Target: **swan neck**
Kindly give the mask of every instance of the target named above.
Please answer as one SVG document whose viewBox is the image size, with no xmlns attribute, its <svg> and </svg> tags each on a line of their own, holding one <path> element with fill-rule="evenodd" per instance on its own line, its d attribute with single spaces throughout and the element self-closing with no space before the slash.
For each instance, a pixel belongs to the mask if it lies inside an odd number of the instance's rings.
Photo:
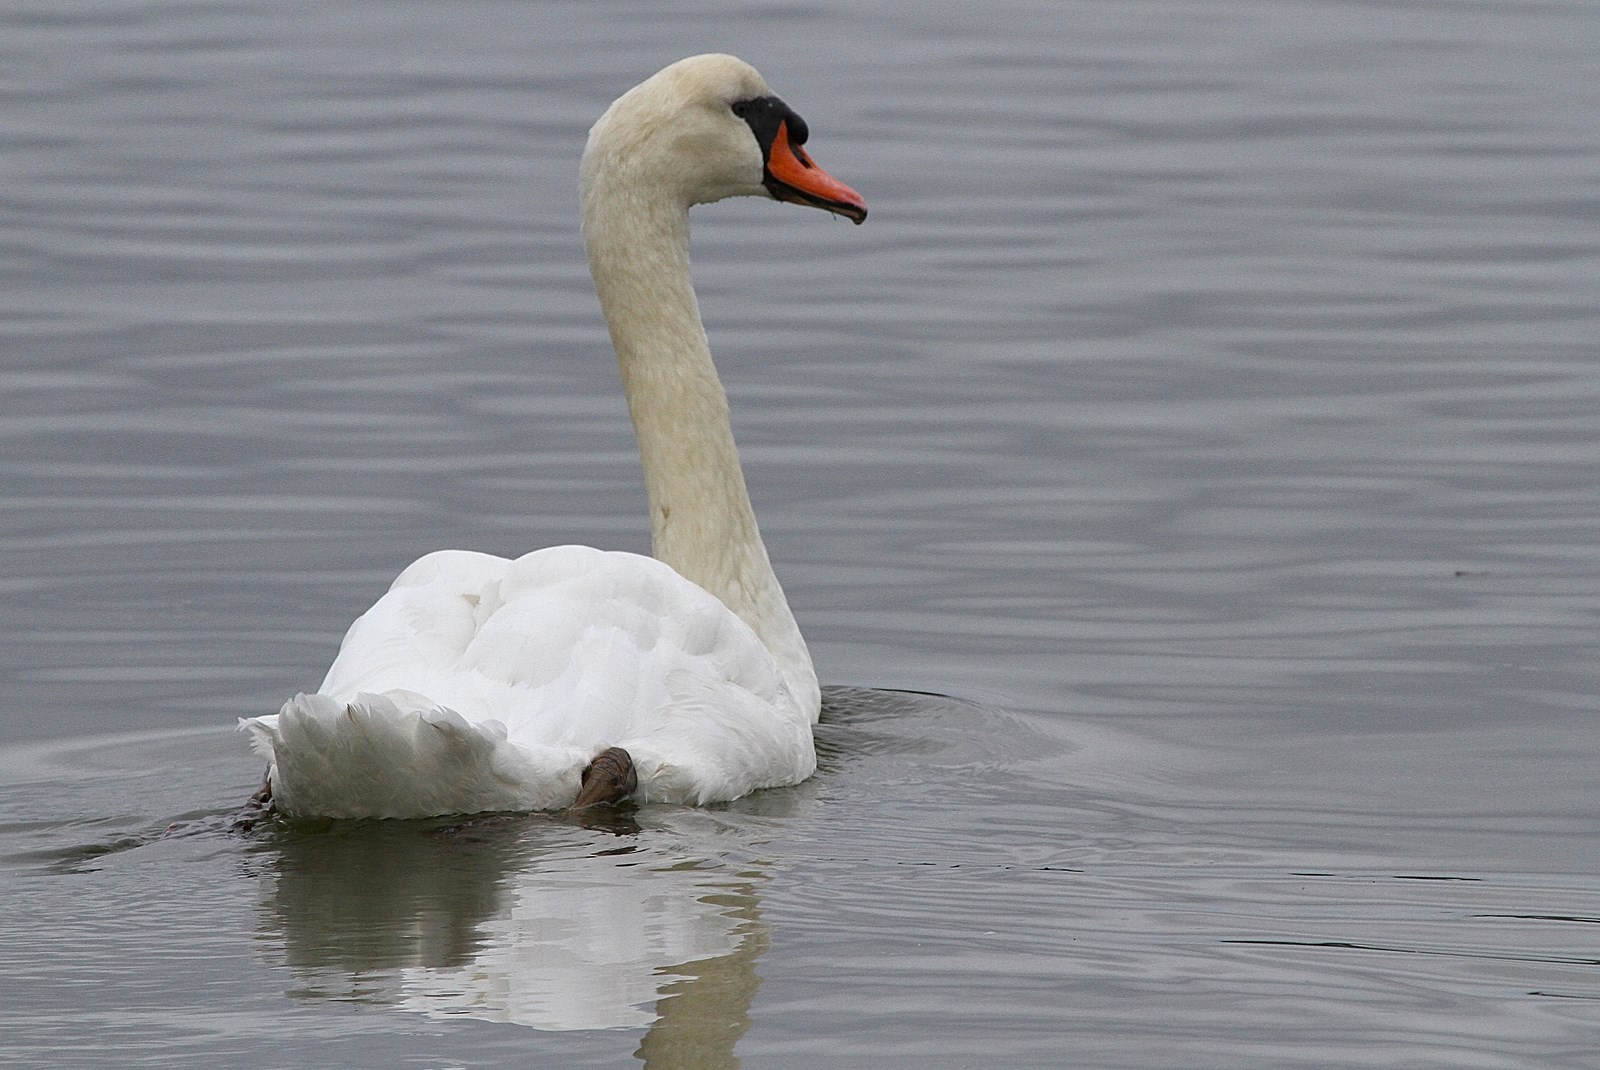
<svg viewBox="0 0 1600 1070">
<path fill-rule="evenodd" d="M 726 396 L 712 360 L 690 275 L 688 211 L 685 207 L 592 183 L 585 191 L 584 233 L 594 280 L 619 363 L 622 382 L 636 434 L 649 500 L 653 555 L 717 597 L 748 624 L 778 660 L 796 699 L 815 708 L 819 691 L 809 655 L 762 542 L 746 486 L 730 424 Z"/>
</svg>

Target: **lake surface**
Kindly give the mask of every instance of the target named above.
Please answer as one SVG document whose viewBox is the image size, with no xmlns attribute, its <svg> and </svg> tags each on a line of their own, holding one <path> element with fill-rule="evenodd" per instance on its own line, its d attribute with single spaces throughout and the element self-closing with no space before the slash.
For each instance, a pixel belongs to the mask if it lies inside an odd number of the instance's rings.
<svg viewBox="0 0 1600 1070">
<path fill-rule="evenodd" d="M 1600 359 L 1600 11 L 1590 2 L 1305 2 L 761 5 L 18 0 L 0 15 L 0 1062 L 19 1066 L 1427 1068 L 1592 1068 L 1600 1049 Z M 755 200 L 696 209 L 696 279 L 768 544 L 829 689 L 814 780 L 708 809 L 647 806 L 603 829 L 542 816 L 233 831 L 230 819 L 262 773 L 232 725 L 319 681 L 346 626 L 411 558 L 446 545 L 510 554 L 566 540 L 644 551 L 648 540 L 633 442 L 577 234 L 575 174 L 587 127 L 613 97 L 672 59 L 716 48 L 749 58 L 811 125 L 814 156 L 872 206 L 864 228 Z"/>
</svg>

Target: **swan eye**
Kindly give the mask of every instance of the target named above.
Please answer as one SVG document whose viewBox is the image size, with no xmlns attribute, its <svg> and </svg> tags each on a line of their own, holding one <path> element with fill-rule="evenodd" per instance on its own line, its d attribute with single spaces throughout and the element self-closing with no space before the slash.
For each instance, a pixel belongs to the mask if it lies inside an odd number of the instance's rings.
<svg viewBox="0 0 1600 1070">
<path fill-rule="evenodd" d="M 730 106 L 734 114 L 745 120 L 765 149 L 769 147 L 780 125 L 787 124 L 789 140 L 796 145 L 803 145 L 809 136 L 806 123 L 778 97 L 769 95 L 738 101 Z"/>
</svg>

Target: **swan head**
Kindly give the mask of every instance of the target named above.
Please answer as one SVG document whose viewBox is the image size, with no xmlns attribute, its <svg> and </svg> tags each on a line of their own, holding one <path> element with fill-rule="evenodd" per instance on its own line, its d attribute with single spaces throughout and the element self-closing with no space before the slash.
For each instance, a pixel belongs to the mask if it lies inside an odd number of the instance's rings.
<svg viewBox="0 0 1600 1070">
<path fill-rule="evenodd" d="M 752 66 L 730 55 L 706 54 L 675 62 L 617 99 L 591 130 L 582 169 L 586 199 L 601 188 L 659 192 L 685 207 L 735 196 L 763 196 L 824 209 L 861 224 L 868 211 L 860 195 L 815 164 L 803 148 L 809 132 L 804 120 L 775 95 Z"/>
</svg>

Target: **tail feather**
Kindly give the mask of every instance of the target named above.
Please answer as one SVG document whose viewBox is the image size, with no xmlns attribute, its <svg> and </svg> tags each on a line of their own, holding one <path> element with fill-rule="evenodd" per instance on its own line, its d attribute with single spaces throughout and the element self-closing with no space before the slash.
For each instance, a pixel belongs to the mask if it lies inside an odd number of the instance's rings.
<svg viewBox="0 0 1600 1070">
<path fill-rule="evenodd" d="M 286 815 L 349 818 L 404 818 L 503 810 L 547 809 L 567 805 L 576 796 L 584 755 L 574 748 L 542 749 L 537 753 L 507 740 L 505 726 L 493 721 L 476 723 L 409 692 L 396 691 L 359 695 L 348 704 L 323 694 L 297 694 L 274 716 L 240 720 L 241 727 L 250 733 L 252 746 L 269 763 L 274 805 Z"/>
</svg>

